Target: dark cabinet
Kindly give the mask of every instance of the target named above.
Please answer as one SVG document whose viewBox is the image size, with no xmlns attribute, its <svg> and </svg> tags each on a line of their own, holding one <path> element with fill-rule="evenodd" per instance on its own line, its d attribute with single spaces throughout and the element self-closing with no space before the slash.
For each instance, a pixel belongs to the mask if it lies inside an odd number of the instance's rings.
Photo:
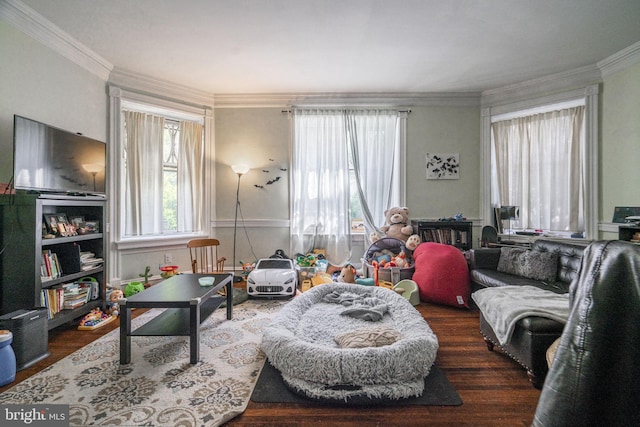
<svg viewBox="0 0 640 427">
<path fill-rule="evenodd" d="M 635 243 L 640 243 L 640 225 L 619 225 L 619 234 L 618 239 L 620 240 L 629 241 Z"/>
</svg>

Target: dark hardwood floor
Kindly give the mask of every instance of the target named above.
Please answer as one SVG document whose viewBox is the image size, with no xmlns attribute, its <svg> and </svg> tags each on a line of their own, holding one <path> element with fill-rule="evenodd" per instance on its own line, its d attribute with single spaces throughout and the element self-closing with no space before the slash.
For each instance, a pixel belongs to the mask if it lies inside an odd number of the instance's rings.
<svg viewBox="0 0 640 427">
<path fill-rule="evenodd" d="M 477 311 L 460 309 L 423 303 L 416 307 L 423 315 L 438 337 L 440 345 L 436 362 L 442 368 L 464 402 L 462 406 L 452 407 L 426 406 L 410 406 L 387 408 L 354 408 L 284 404 L 261 404 L 250 402 L 245 413 L 229 422 L 228 426 L 291 426 L 308 425 L 345 426 L 423 426 L 427 425 L 484 426 L 530 426 L 540 393 L 528 381 L 525 370 L 515 362 L 496 351 L 489 353 L 479 332 Z M 49 332 L 49 349 L 52 355 L 33 366 L 18 372 L 14 383 L 0 388 L 0 392 L 5 390 L 101 336 L 120 325 L 117 321 L 93 331 L 77 331 L 74 324 L 64 325 Z M 144 310 L 137 309 L 132 315 L 140 315 Z"/>
</svg>

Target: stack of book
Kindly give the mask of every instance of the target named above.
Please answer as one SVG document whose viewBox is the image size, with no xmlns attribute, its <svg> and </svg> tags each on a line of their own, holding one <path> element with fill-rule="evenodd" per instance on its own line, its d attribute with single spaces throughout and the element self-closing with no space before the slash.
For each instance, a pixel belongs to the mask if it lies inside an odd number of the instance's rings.
<svg viewBox="0 0 640 427">
<path fill-rule="evenodd" d="M 80 252 L 80 258 L 81 270 L 84 271 L 90 270 L 100 266 L 104 263 L 102 258 L 96 258 L 94 252 Z"/>
<path fill-rule="evenodd" d="M 73 282 L 49 288 L 43 289 L 41 293 L 41 304 L 47 308 L 48 318 L 51 319 L 60 311 L 74 309 L 87 303 L 91 297 L 91 286 L 86 284 Z"/>
<path fill-rule="evenodd" d="M 84 304 L 89 301 L 91 293 L 91 287 L 83 284 L 75 283 L 67 284 L 61 286 L 64 288 L 64 300 L 63 309 L 74 309 Z"/>
<path fill-rule="evenodd" d="M 62 275 L 62 270 L 56 253 L 51 252 L 51 250 L 42 250 L 41 276 L 41 280 L 44 281 L 52 280 L 58 278 Z"/>
</svg>

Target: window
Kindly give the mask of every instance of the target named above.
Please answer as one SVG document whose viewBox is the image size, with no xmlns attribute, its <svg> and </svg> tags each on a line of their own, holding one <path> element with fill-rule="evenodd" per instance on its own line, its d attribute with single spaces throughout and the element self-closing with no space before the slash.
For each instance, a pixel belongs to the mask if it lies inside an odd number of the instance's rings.
<svg viewBox="0 0 640 427">
<path fill-rule="evenodd" d="M 551 106 L 543 111 L 512 114 L 508 117 L 493 117 L 491 127 L 492 206 L 519 206 L 519 216 L 509 222 L 514 229 L 542 230 L 559 234 L 583 233 L 585 229 L 585 180 L 587 165 L 585 129 L 584 125 L 585 115 L 584 100 L 572 106 Z"/>
<path fill-rule="evenodd" d="M 293 127 L 291 241 L 291 253 L 307 253 L 316 248 L 325 249 L 330 262 L 340 266 L 349 260 L 352 227 L 362 220 L 368 233 L 384 223 L 384 210 L 403 203 L 404 185 L 403 177 L 406 114 L 388 110 L 355 110 L 295 109 Z"/>
<path fill-rule="evenodd" d="M 147 109 L 138 104 L 133 105 L 125 104 L 122 110 L 122 120 L 123 126 L 121 152 L 122 164 L 122 190 L 121 213 L 122 217 L 121 238 L 140 237 L 157 237 L 184 233 L 193 234 L 203 231 L 203 178 L 204 144 L 202 119 L 197 117 L 180 117 L 180 112 L 160 111 L 151 107 Z"/>
</svg>

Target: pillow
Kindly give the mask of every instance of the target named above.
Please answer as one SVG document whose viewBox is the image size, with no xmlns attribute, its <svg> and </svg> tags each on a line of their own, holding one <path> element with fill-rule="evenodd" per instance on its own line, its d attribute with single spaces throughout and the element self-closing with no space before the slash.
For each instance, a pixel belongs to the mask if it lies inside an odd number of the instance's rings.
<svg viewBox="0 0 640 427">
<path fill-rule="evenodd" d="M 431 302 L 458 307 L 469 308 L 470 280 L 467 262 L 462 252 L 454 246 L 432 242 L 424 242 L 417 247 L 413 254 L 415 269 L 412 279 L 418 285 L 420 300 L 426 302 Z"/>
<path fill-rule="evenodd" d="M 548 252 L 533 251 L 522 248 L 514 248 L 502 247 L 497 270 L 505 273 L 517 275 L 528 278 L 548 282 L 554 282 L 556 277 L 558 257 L 556 253 Z"/>
<path fill-rule="evenodd" d="M 498 261 L 497 271 L 515 275 L 523 276 L 525 258 L 528 251 L 528 249 L 517 247 L 502 247 L 500 252 L 499 263 Z"/>
<path fill-rule="evenodd" d="M 403 338 L 402 334 L 398 331 L 390 327 L 381 326 L 379 327 L 371 327 L 354 330 L 340 334 L 334 337 L 334 341 L 342 348 L 353 348 L 380 347 L 390 345 Z"/>
</svg>

